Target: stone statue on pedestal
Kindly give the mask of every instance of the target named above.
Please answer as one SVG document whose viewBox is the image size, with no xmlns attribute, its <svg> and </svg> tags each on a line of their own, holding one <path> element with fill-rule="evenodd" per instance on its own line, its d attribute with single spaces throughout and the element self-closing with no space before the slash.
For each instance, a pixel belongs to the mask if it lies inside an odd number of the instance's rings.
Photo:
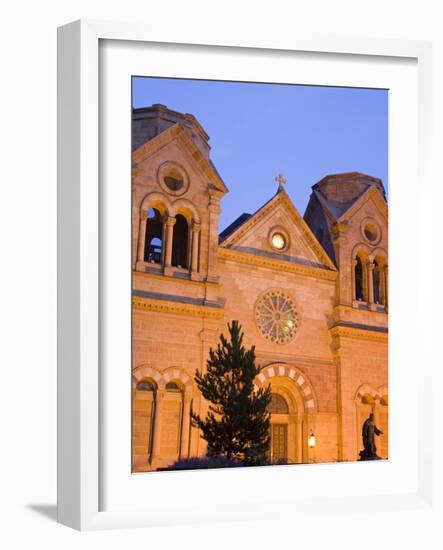
<svg viewBox="0 0 443 550">
<path fill-rule="evenodd" d="M 375 439 L 375 435 L 379 436 L 384 433 L 376 427 L 374 420 L 374 415 L 371 413 L 364 423 L 362 429 L 362 433 L 363 445 L 364 449 L 359 453 L 361 461 L 368 460 L 376 460 L 381 458 L 376 453 Z"/>
</svg>

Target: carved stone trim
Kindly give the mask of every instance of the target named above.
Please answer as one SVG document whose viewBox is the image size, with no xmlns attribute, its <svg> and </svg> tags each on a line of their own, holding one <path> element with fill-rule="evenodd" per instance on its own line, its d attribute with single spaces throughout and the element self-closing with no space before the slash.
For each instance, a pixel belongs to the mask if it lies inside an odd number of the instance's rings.
<svg viewBox="0 0 443 550">
<path fill-rule="evenodd" d="M 219 286 L 218 283 L 209 281 L 199 281 L 171 276 L 168 277 L 161 273 L 156 273 L 141 271 L 142 268 L 149 267 L 151 264 L 144 262 L 138 262 L 137 266 L 137 270 L 133 272 L 133 275 L 137 277 L 139 276 L 144 277 L 162 280 L 164 281 L 166 279 L 168 283 L 173 282 L 179 284 L 191 284 L 200 286 L 204 285 L 205 287 L 208 286 L 212 288 Z M 174 273 L 174 267 L 173 270 Z"/>
<path fill-rule="evenodd" d="M 317 408 L 317 399 L 315 395 L 314 389 L 308 378 L 305 374 L 292 364 L 276 363 L 271 363 L 262 368 L 255 381 L 255 385 L 258 387 L 263 384 L 266 384 L 272 377 L 280 376 L 288 378 L 292 380 L 299 390 L 305 406 L 308 412 L 314 412 Z"/>
<path fill-rule="evenodd" d="M 336 270 L 336 268 L 314 235 L 293 204 L 287 193 L 283 190 L 278 193 L 274 198 L 250 218 L 228 237 L 224 241 L 224 245 L 234 245 L 241 237 L 247 233 L 261 220 L 272 212 L 280 203 L 284 204 L 289 211 L 296 220 L 303 232 L 303 236 L 306 240 L 309 246 L 317 255 L 329 270 Z"/>
<path fill-rule="evenodd" d="M 351 327 L 337 326 L 333 326 L 330 330 L 333 339 L 344 338 L 377 342 L 388 344 L 388 333 Z"/>
<path fill-rule="evenodd" d="M 220 308 L 215 308 L 208 306 L 199 306 L 191 304 L 186 304 L 163 300 L 158 300 L 153 298 L 133 297 L 132 302 L 133 309 L 139 309 L 147 311 L 151 311 L 165 313 L 170 313 L 215 319 L 224 319 L 224 311 Z"/>
<path fill-rule="evenodd" d="M 245 252 L 219 247 L 218 252 L 219 258 L 252 265 L 259 266 L 275 270 L 301 274 L 302 275 L 329 281 L 335 281 L 337 276 L 337 272 L 329 270 L 282 260 L 264 257 Z"/>
</svg>

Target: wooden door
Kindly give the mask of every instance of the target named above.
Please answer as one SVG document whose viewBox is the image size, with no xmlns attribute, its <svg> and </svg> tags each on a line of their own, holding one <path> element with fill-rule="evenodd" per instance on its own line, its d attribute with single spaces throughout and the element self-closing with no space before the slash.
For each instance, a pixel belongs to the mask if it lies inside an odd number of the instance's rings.
<svg viewBox="0 0 443 550">
<path fill-rule="evenodd" d="M 288 428 L 287 424 L 272 424 L 271 439 L 272 461 L 287 460 L 287 448 Z"/>
</svg>

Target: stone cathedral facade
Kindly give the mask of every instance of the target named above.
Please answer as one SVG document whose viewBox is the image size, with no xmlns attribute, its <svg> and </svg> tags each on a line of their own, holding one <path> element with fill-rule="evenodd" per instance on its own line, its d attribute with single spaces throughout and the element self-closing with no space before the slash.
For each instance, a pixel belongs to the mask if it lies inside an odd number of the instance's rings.
<svg viewBox="0 0 443 550">
<path fill-rule="evenodd" d="M 217 346 L 221 332 L 227 333 L 227 323 L 235 319 L 242 323 L 246 346 L 254 345 L 261 370 L 255 385 L 271 385 L 271 458 L 295 463 L 355 461 L 361 449 L 361 426 L 371 411 L 384 434 L 376 440 L 379 456 L 388 458 L 388 268 L 387 203 L 382 180 L 357 172 L 326 176 L 314 186 L 305 214 L 300 215 L 284 188 L 284 180 L 279 177 L 276 192 L 255 214 L 243 214 L 222 232 L 218 221 L 228 189 L 211 161 L 208 135 L 193 115 L 177 113 L 160 104 L 133 110 L 132 249 L 133 351 L 132 378 L 132 461 L 134 473 L 162 468 L 180 458 L 205 455 L 205 442 L 190 422 L 190 409 L 203 414 L 208 406 L 194 384 L 195 369 L 205 369 L 209 348 Z M 310 435 L 315 435 L 315 447 L 309 444 Z"/>
</svg>

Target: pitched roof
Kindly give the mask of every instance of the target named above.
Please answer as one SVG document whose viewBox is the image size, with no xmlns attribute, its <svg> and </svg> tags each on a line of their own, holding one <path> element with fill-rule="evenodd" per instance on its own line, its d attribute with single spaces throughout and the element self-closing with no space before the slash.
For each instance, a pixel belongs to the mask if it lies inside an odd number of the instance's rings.
<svg viewBox="0 0 443 550">
<path fill-rule="evenodd" d="M 239 242 L 262 220 L 273 212 L 278 204 L 283 204 L 294 222 L 294 228 L 298 227 L 299 234 L 314 256 L 318 257 L 318 262 L 328 269 L 335 270 L 335 266 L 322 246 L 318 241 L 315 236 L 294 205 L 284 189 L 280 188 L 274 196 L 262 206 L 253 214 L 244 214 L 238 218 L 227 228 L 220 235 L 220 243 L 226 248 L 237 247 Z"/>
<path fill-rule="evenodd" d="M 351 172 L 349 173 L 335 174 L 326 176 L 312 187 L 313 192 L 312 197 L 317 199 L 330 223 L 333 223 L 341 219 L 362 196 L 370 189 L 376 188 L 383 199 L 386 201 L 386 196 L 383 184 L 380 179 L 358 172 Z"/>
<path fill-rule="evenodd" d="M 252 214 L 247 213 L 243 213 L 220 233 L 219 236 L 219 243 L 221 243 L 227 238 L 238 228 L 249 219 L 252 215 Z"/>
</svg>

